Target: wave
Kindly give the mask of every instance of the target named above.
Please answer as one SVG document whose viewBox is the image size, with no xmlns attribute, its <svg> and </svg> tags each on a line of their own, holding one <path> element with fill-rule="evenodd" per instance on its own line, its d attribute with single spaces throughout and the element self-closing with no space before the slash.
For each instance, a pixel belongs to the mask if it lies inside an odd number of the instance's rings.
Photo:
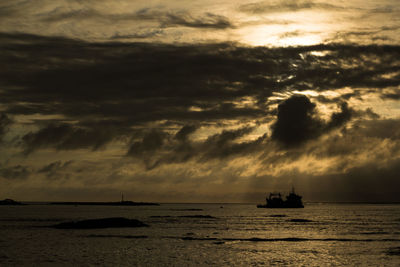
<svg viewBox="0 0 400 267">
<path fill-rule="evenodd" d="M 5 222 L 53 222 L 64 221 L 67 219 L 63 218 L 2 218 L 0 221 Z"/>
<path fill-rule="evenodd" d="M 195 208 L 189 208 L 187 209 L 171 209 L 169 210 L 176 211 L 203 211 L 203 209 Z"/>
<path fill-rule="evenodd" d="M 377 231 L 373 232 L 362 232 L 358 234 L 365 235 L 381 235 L 390 234 L 392 233 L 381 231 Z"/>
<path fill-rule="evenodd" d="M 393 255 L 400 256 L 400 247 L 391 247 L 393 248 L 389 248 L 386 253 L 388 255 Z"/>
<path fill-rule="evenodd" d="M 298 222 L 302 223 L 313 222 L 312 220 L 304 219 L 291 219 L 287 221 L 292 222 Z"/>
<path fill-rule="evenodd" d="M 150 218 L 188 218 L 205 219 L 217 219 L 216 217 L 209 215 L 186 215 L 176 216 L 164 215 L 162 216 L 157 215 L 153 216 L 150 216 Z"/>
<path fill-rule="evenodd" d="M 216 217 L 209 215 L 182 215 L 184 216 L 179 216 L 177 217 L 186 218 L 194 218 L 209 219 L 217 219 Z"/>
<path fill-rule="evenodd" d="M 165 238 L 179 239 L 189 241 L 209 241 L 230 242 L 234 241 L 253 242 L 400 242 L 400 239 L 394 239 L 390 238 L 384 239 L 365 239 L 343 238 L 300 238 L 296 237 L 278 238 L 258 238 L 254 237 L 250 238 L 227 238 L 205 237 L 199 237 L 187 236 L 181 237 L 167 236 L 162 237 Z"/>
<path fill-rule="evenodd" d="M 110 235 L 92 234 L 90 235 L 84 235 L 81 237 L 98 238 L 118 238 L 135 239 L 141 239 L 148 238 L 148 236 L 142 235 Z"/>
</svg>

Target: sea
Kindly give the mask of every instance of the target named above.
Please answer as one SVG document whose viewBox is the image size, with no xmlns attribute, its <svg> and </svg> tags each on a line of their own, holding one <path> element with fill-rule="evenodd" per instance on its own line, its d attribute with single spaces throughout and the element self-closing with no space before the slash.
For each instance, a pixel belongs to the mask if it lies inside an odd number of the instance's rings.
<svg viewBox="0 0 400 267">
<path fill-rule="evenodd" d="M 20 206 L 0 206 L 0 266 L 173 266 L 377 266 L 400 266 L 400 204 L 363 204 L 307 203 L 304 209 L 273 209 L 257 208 L 255 204 L 162 204 L 158 206 L 87 206 L 36 204 Z M 149 225 L 148 227 L 132 228 L 79 229 L 56 229 L 50 226 L 63 222 L 110 217 L 122 217 L 139 220 Z"/>
</svg>

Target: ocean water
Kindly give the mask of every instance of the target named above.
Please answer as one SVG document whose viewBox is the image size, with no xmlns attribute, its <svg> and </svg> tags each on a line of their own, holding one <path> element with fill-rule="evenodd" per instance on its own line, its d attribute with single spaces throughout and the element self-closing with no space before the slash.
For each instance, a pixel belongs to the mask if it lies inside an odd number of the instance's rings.
<svg viewBox="0 0 400 267">
<path fill-rule="evenodd" d="M 254 204 L 163 204 L 158 206 L 125 207 L 95 206 L 58 206 L 46 205 L 0 206 L 0 266 L 89 266 L 93 265 L 114 266 L 202 266 L 206 265 L 223 266 L 274 266 L 400 266 L 400 205 L 378 204 L 328 204 L 308 203 L 304 209 L 257 209 Z M 150 225 L 143 228 L 120 228 L 73 230 L 54 229 L 47 227 L 64 221 L 99 218 L 122 217 L 138 219 Z"/>
</svg>

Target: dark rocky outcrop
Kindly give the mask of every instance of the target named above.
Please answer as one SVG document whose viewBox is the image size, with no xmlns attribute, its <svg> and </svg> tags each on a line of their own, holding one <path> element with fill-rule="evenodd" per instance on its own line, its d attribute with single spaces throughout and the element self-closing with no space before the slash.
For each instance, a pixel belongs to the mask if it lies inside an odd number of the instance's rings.
<svg viewBox="0 0 400 267">
<path fill-rule="evenodd" d="M 109 218 L 93 219 L 77 221 L 67 222 L 60 223 L 52 226 L 53 228 L 62 229 L 89 229 L 108 228 L 112 228 L 135 227 L 147 227 L 148 225 L 138 220 L 134 219 L 129 219 L 121 217 L 112 217 L 114 218 Z"/>
<path fill-rule="evenodd" d="M 11 199 L 5 199 L 0 201 L 0 205 L 26 205 L 20 202 L 15 201 Z"/>
<path fill-rule="evenodd" d="M 215 219 L 217 218 L 210 215 L 182 215 L 184 216 L 180 216 L 178 217 L 185 218 L 198 218 L 211 219 Z"/>
<path fill-rule="evenodd" d="M 302 223 L 313 222 L 311 220 L 305 219 L 292 219 L 288 221 L 293 222 L 298 222 Z"/>
</svg>

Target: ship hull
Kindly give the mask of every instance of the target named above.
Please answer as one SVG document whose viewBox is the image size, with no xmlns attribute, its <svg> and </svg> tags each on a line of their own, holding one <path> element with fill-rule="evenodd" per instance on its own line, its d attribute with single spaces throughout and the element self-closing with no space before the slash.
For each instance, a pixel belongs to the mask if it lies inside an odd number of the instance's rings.
<svg viewBox="0 0 400 267">
<path fill-rule="evenodd" d="M 302 197 L 301 196 L 296 194 L 293 187 L 292 193 L 291 191 L 287 197 L 286 195 L 286 200 L 283 200 L 282 197 L 281 193 L 270 193 L 268 198 L 267 196 L 266 200 L 266 204 L 265 205 L 261 204 L 257 205 L 257 208 L 304 208 L 304 206 L 302 202 Z"/>
</svg>

